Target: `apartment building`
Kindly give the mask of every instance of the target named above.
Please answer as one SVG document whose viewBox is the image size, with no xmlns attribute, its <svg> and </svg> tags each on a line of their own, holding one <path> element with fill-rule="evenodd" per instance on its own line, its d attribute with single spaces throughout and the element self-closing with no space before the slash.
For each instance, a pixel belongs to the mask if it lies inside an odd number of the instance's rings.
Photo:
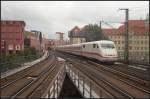
<svg viewBox="0 0 150 99">
<path fill-rule="evenodd" d="M 149 59 L 148 60 L 149 52 L 149 38 L 148 34 L 149 32 L 148 27 L 145 23 L 145 20 L 129 20 L 129 60 L 134 60 L 139 61 L 137 60 L 142 60 L 147 62 Z M 125 25 L 121 25 L 119 28 L 115 29 L 102 29 L 103 33 L 109 37 L 110 39 L 111 40 L 115 42 L 118 52 L 119 55 L 121 59 L 124 59 L 125 40 Z"/>
</svg>

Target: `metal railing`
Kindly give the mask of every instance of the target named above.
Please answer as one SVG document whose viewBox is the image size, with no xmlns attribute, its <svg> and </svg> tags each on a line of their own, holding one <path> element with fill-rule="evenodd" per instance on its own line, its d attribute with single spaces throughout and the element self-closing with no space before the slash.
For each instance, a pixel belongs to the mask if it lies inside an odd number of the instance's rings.
<svg viewBox="0 0 150 99">
<path fill-rule="evenodd" d="M 67 75 L 68 73 L 69 77 L 72 81 L 81 94 L 84 98 L 103 98 L 103 97 L 107 98 L 105 97 L 109 98 L 113 98 L 113 96 L 109 93 L 107 92 L 102 88 L 98 85 L 88 78 L 87 79 L 86 75 L 83 74 L 76 69 L 71 67 L 70 65 L 67 65 L 65 66 L 66 70 L 65 68 Z"/>
<path fill-rule="evenodd" d="M 51 83 L 48 87 L 48 92 L 45 93 L 47 94 L 43 94 L 42 98 L 58 98 L 61 91 L 64 80 L 66 75 L 65 68 L 63 67 L 55 77 Z"/>
</svg>

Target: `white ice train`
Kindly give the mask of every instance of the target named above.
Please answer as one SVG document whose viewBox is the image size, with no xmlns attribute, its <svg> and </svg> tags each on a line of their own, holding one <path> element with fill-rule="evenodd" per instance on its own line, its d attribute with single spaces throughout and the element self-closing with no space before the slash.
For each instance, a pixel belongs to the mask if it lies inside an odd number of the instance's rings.
<svg viewBox="0 0 150 99">
<path fill-rule="evenodd" d="M 56 49 L 56 50 L 66 52 L 77 55 L 84 56 L 89 58 L 93 58 L 98 60 L 102 62 L 106 62 L 113 63 L 118 60 L 118 56 L 116 48 L 114 42 L 107 40 L 100 40 L 102 41 L 97 41 L 82 43 L 78 44 L 66 45 L 58 46 Z"/>
</svg>

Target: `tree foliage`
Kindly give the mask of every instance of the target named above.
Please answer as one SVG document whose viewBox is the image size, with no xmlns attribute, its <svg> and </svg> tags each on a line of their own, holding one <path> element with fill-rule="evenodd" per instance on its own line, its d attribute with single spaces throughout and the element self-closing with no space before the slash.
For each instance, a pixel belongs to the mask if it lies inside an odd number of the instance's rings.
<svg viewBox="0 0 150 99">
<path fill-rule="evenodd" d="M 39 36 L 40 44 L 42 43 L 42 33 L 40 32 Z"/>
<path fill-rule="evenodd" d="M 27 46 L 25 46 L 24 51 L 21 51 L 15 54 L 15 53 L 10 54 L 6 55 L 4 54 L 0 56 L 1 63 L 0 64 L 0 68 L 2 72 L 7 71 L 9 69 L 11 69 L 21 66 L 22 63 L 23 65 L 23 63 L 32 61 L 38 58 L 39 58 L 39 56 L 36 50 L 34 49 L 36 48 L 31 48 Z"/>
<path fill-rule="evenodd" d="M 108 36 L 107 38 L 102 32 L 99 26 L 96 24 L 92 25 L 94 24 L 90 24 L 86 26 L 82 29 L 82 32 L 84 32 L 85 36 L 87 42 L 93 41 L 104 40 L 108 40 Z"/>
</svg>

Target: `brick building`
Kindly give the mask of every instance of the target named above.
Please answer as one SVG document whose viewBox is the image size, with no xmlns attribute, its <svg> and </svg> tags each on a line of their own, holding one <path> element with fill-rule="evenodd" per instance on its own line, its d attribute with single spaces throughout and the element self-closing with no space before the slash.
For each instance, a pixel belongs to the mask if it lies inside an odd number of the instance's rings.
<svg viewBox="0 0 150 99">
<path fill-rule="evenodd" d="M 25 40 L 24 41 L 26 46 L 27 46 L 37 49 L 35 50 L 40 50 L 40 46 L 41 46 L 41 50 L 43 50 L 43 51 L 48 49 L 53 45 L 51 43 L 53 42 L 49 39 L 44 38 L 44 36 L 42 37 L 42 41 L 40 45 L 39 34 L 38 33 L 34 31 L 35 32 L 31 31 L 32 32 L 28 31 L 25 31 Z"/>
<path fill-rule="evenodd" d="M 80 28 L 77 26 L 74 27 L 74 28 L 69 31 L 68 36 L 70 39 L 70 43 L 72 44 L 76 44 L 81 43 L 86 41 L 84 34 L 82 33 Z"/>
<path fill-rule="evenodd" d="M 36 34 L 32 32 L 26 31 L 25 34 L 25 40 L 24 38 L 25 45 L 36 49 L 36 50 L 40 50 L 40 42 L 37 34 Z"/>
<path fill-rule="evenodd" d="M 45 50 L 52 48 L 51 47 L 51 40 L 44 38 L 43 37 L 42 44 L 42 49 Z"/>
<path fill-rule="evenodd" d="M 146 62 L 150 59 L 148 59 L 149 49 L 149 39 L 148 32 L 149 34 L 148 28 L 145 22 L 145 20 L 129 20 L 129 49 L 129 60 L 137 61 L 141 61 L 142 60 Z M 125 25 L 121 25 L 119 28 L 115 29 L 102 29 L 103 33 L 109 37 L 112 41 L 114 41 L 118 50 L 118 53 L 121 59 L 125 58 L 124 57 L 125 40 L 125 35 L 124 37 L 125 29 Z"/>
<path fill-rule="evenodd" d="M 7 20 L 1 20 L 1 33 L 0 31 L 1 35 L 1 45 L 0 47 L 1 53 L 9 54 L 18 52 L 24 50 L 24 32 L 25 22 L 23 21 Z"/>
</svg>

